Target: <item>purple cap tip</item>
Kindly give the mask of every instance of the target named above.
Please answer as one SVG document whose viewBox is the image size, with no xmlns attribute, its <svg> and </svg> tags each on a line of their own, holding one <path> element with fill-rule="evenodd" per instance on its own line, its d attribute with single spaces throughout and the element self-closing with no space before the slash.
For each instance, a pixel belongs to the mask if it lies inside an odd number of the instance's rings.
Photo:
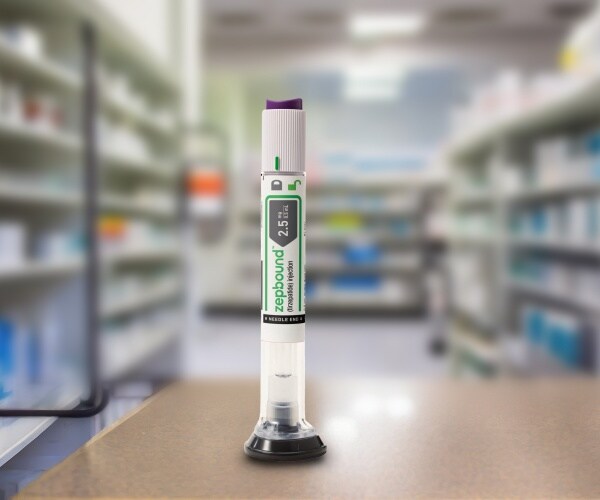
<svg viewBox="0 0 600 500">
<path fill-rule="evenodd" d="M 301 98 L 295 98 L 297 99 L 281 100 L 283 101 L 267 100 L 266 103 L 266 109 L 269 110 L 278 109 L 301 110 L 303 109 L 303 103 Z"/>
</svg>

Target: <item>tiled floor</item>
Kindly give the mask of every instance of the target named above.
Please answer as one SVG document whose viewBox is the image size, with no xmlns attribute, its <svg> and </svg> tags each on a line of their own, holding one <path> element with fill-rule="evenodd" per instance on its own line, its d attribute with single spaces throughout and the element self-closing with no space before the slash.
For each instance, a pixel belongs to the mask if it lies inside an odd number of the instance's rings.
<svg viewBox="0 0 600 500">
<path fill-rule="evenodd" d="M 436 357 L 431 354 L 429 347 L 432 337 L 431 329 L 426 321 L 396 320 L 328 320 L 316 318 L 307 323 L 306 366 L 308 376 L 401 376 L 434 377 L 445 376 L 448 372 L 445 358 Z M 239 318 L 206 318 L 201 324 L 201 332 L 196 343 L 187 354 L 189 373 L 194 376 L 238 376 L 255 375 L 259 374 L 260 350 L 259 319 L 250 317 Z"/>
</svg>

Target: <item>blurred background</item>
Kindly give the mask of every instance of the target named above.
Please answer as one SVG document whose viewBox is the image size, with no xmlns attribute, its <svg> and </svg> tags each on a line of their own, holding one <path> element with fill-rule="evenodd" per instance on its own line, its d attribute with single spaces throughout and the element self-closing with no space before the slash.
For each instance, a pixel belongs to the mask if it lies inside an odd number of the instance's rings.
<svg viewBox="0 0 600 500">
<path fill-rule="evenodd" d="M 0 408 L 71 408 L 88 396 L 97 378 L 110 390 L 110 404 L 99 416 L 80 424 L 48 418 L 0 418 L 0 490 L 9 495 L 171 380 L 182 377 L 259 377 L 260 286 L 259 195 L 261 113 L 266 99 L 303 98 L 307 117 L 307 372 L 310 377 L 379 376 L 477 378 L 593 374 L 600 372 L 600 53 L 600 6 L 591 0 L 269 1 L 263 0 L 0 0 Z"/>
</svg>

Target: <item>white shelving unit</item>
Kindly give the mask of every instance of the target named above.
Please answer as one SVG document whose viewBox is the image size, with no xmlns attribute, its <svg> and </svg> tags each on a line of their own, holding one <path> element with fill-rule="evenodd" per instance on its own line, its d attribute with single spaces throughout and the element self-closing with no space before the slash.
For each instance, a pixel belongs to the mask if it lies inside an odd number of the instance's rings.
<svg viewBox="0 0 600 500">
<path fill-rule="evenodd" d="M 456 139 L 451 148 L 451 153 L 454 158 L 463 159 L 494 148 L 502 141 L 535 134 L 543 130 L 559 129 L 565 125 L 569 126 L 575 122 L 595 117 L 597 112 L 593 105 L 600 96 L 600 82 L 597 78 L 587 81 L 582 81 L 576 85 L 572 85 L 570 89 L 562 94 L 550 99 L 537 103 L 524 112 L 518 112 L 502 119 L 488 121 L 488 126 L 480 127 L 474 131 L 467 131 Z"/>
<path fill-rule="evenodd" d="M 81 142 L 78 136 L 70 132 L 66 132 L 54 131 L 42 128 L 31 127 L 24 123 L 4 119 L 0 119 L 0 131 L 1 139 L 15 143 L 27 143 L 30 147 L 33 143 L 35 147 L 51 149 L 70 154 L 75 154 L 81 152 Z"/>
<path fill-rule="evenodd" d="M 158 245 L 153 248 L 149 248 L 135 245 L 128 248 L 119 249 L 114 251 L 105 252 L 103 256 L 103 261 L 112 264 L 118 264 L 130 262 L 134 263 L 145 262 L 154 262 L 168 260 L 180 259 L 180 251 L 178 247 L 170 244 L 171 245 Z"/>
<path fill-rule="evenodd" d="M 120 173 L 146 177 L 150 180 L 154 180 L 160 182 L 173 183 L 177 177 L 177 171 L 166 169 L 154 160 L 134 158 L 121 154 L 108 151 L 102 153 L 102 165 L 104 169 L 114 171 L 114 173 Z"/>
<path fill-rule="evenodd" d="M 510 169 L 533 168 L 523 153 L 537 141 L 558 135 L 573 136 L 592 129 L 600 123 L 600 109 L 596 104 L 600 96 L 600 77 L 570 87 L 563 93 L 520 112 L 463 135 L 455 140 L 448 154 L 455 179 L 470 175 L 479 178 L 486 177 L 490 195 L 473 196 L 472 192 L 457 182 L 452 188 L 452 216 L 463 223 L 468 210 L 489 211 L 491 233 L 466 235 L 456 226 L 450 235 L 453 257 L 462 252 L 485 255 L 488 260 L 490 280 L 485 284 L 496 307 L 482 312 L 490 316 L 486 321 L 465 318 L 465 311 L 455 305 L 453 322 L 454 358 L 458 370 L 473 371 L 486 374 L 512 370 L 515 364 L 511 353 L 504 350 L 503 345 L 518 344 L 521 351 L 537 351 L 531 346 L 527 347 L 523 333 L 517 333 L 518 312 L 515 306 L 525 299 L 535 304 L 557 308 L 578 319 L 589 328 L 595 328 L 591 335 L 598 335 L 596 319 L 600 310 L 593 299 L 582 297 L 576 289 L 558 289 L 552 285 L 516 279 L 509 274 L 509 266 L 515 256 L 523 253 L 543 256 L 546 261 L 567 265 L 584 262 L 596 271 L 600 270 L 600 243 L 575 241 L 567 236 L 554 238 L 515 236 L 509 226 L 510 216 L 525 207 L 538 207 L 554 202 L 565 203 L 575 197 L 600 196 L 600 181 L 592 176 L 584 180 L 576 177 L 553 185 L 533 185 L 508 189 L 502 184 L 503 175 Z M 555 367 L 561 364 L 563 373 L 590 368 L 582 366 L 567 367 L 548 352 L 531 361 L 527 373 L 556 373 Z M 454 296 L 470 284 L 454 279 Z M 481 350 L 481 342 L 486 342 L 485 356 Z M 490 356 L 489 349 L 494 349 L 494 356 Z"/>
<path fill-rule="evenodd" d="M 176 218 L 176 211 L 174 203 L 172 207 L 158 205 L 150 201 L 133 200 L 124 195 L 119 195 L 107 194 L 102 197 L 101 202 L 102 207 L 105 211 L 114 212 L 126 215 L 132 215 L 153 218 L 172 220 Z"/>
<path fill-rule="evenodd" d="M 600 314 L 600 304 L 593 298 L 586 298 L 579 296 L 576 292 L 568 293 L 563 290 L 557 290 L 551 287 L 537 285 L 512 279 L 508 280 L 508 286 L 512 287 L 514 290 L 560 303 L 565 304 L 577 310 L 582 310 L 587 311 L 593 314 Z"/>
<path fill-rule="evenodd" d="M 51 87 L 74 92 L 80 91 L 82 84 L 80 76 L 74 72 L 63 67 L 59 64 L 47 59 L 39 59 L 28 57 L 5 41 L 0 39 L 0 62 L 3 67 L 7 67 L 24 79 L 31 80 Z"/>
<path fill-rule="evenodd" d="M 43 38 L 53 41 L 40 56 L 30 56 L 0 35 L 0 79 L 8 77 L 11 83 L 52 97 L 71 114 L 79 117 L 84 78 L 76 66 L 68 67 L 63 61 L 73 64 L 79 40 L 66 43 L 64 37 L 78 35 L 83 20 L 90 21 L 97 31 L 100 66 L 124 76 L 148 105 L 146 111 L 115 95 L 100 81 L 99 117 L 111 126 L 124 127 L 148 148 L 148 155 L 133 154 L 125 148 L 114 149 L 114 141 L 100 142 L 99 157 L 102 189 L 100 201 L 102 213 L 127 224 L 131 221 L 160 229 L 172 229 L 176 220 L 179 172 L 179 145 L 175 127 L 179 110 L 179 84 L 171 67 L 161 61 L 95 0 L 54 0 L 50 2 L 31 0 L 4 0 L 0 6 L 3 21 L 23 22 L 39 29 Z M 0 206 L 4 217 L 25 225 L 28 239 L 35 240 L 48 223 L 54 230 L 81 218 L 82 192 L 34 181 L 30 177 L 61 175 L 73 176 L 75 187 L 81 186 L 84 144 L 77 120 L 67 121 L 63 128 L 42 127 L 31 123 L 25 118 L 17 120 L 0 115 Z M 123 275 L 145 277 L 159 266 L 170 271 L 165 283 L 155 282 L 142 293 L 102 305 L 103 344 L 102 376 L 112 383 L 133 372 L 179 337 L 181 330 L 178 325 L 150 327 L 146 319 L 148 308 L 175 305 L 182 292 L 178 233 L 172 231 L 169 242 L 164 239 L 135 241 L 111 251 L 101 249 L 103 287 Z M 46 259 L 28 254 L 21 264 L 0 267 L 0 283 L 10 285 L 18 282 L 22 301 L 40 302 L 40 280 L 51 280 L 53 292 L 82 282 L 84 256 Z M 54 422 L 53 418 L 19 418 L 0 428 L 0 466 L 41 434 Z M 78 402 L 78 395 L 65 391 L 51 400 L 53 408 L 70 408 Z M 134 192 L 139 190 L 157 189 L 163 202 L 168 192 L 169 203 L 155 203 L 150 194 L 137 199 Z M 167 122 L 154 114 L 159 107 L 174 119 Z M 27 172 L 26 179 L 12 179 L 22 172 Z M 71 313 L 83 309 L 74 303 Z M 122 334 L 114 325 L 122 321 Z M 108 350 L 105 335 L 112 339 Z M 7 178 L 3 175 L 5 169 L 11 173 Z M 139 319 L 141 327 L 133 328 Z"/>
<path fill-rule="evenodd" d="M 66 258 L 61 260 L 53 260 L 37 262 L 35 261 L 24 262 L 18 265 L 12 265 L 4 268 L 0 268 L 0 282 L 6 282 L 18 280 L 25 280 L 35 278 L 52 278 L 64 276 L 69 276 L 80 272 L 83 266 L 82 259 L 76 258 Z"/>
<path fill-rule="evenodd" d="M 600 191 L 600 182 L 566 182 L 560 185 L 549 187 L 522 189 L 516 192 L 511 193 L 506 196 L 513 203 L 538 201 L 568 197 L 578 194 L 585 194 L 594 193 Z"/>
<path fill-rule="evenodd" d="M 101 313 L 104 318 L 108 319 L 129 314 L 156 305 L 172 300 L 181 292 L 180 285 L 166 284 L 168 285 L 155 287 L 149 291 L 145 291 L 141 293 L 132 294 L 133 296 L 110 301 L 103 306 Z"/>
<path fill-rule="evenodd" d="M 61 192 L 57 190 L 52 190 L 44 187 L 30 186 L 19 183 L 4 182 L 0 184 L 0 202 L 5 204 L 9 203 L 28 206 L 43 207 L 70 208 L 76 208 L 81 206 L 81 198 L 78 193 Z"/>
<path fill-rule="evenodd" d="M 100 150 L 101 164 L 108 183 L 100 201 L 103 210 L 112 217 L 131 219 L 164 228 L 172 228 L 177 216 L 178 174 L 178 144 L 175 126 L 166 125 L 150 112 L 156 103 L 143 109 L 126 99 L 116 96 L 108 89 L 101 88 L 101 108 L 106 120 L 129 124 L 149 145 L 157 145 L 168 150 L 134 155 L 112 148 L 110 143 Z M 83 3 L 70 0 L 62 0 L 77 15 L 92 17 L 95 21 L 102 39 L 101 58 L 108 60 L 125 58 L 132 63 L 127 69 L 127 74 L 135 83 L 137 89 L 154 99 L 159 96 L 161 109 L 167 106 L 175 117 L 178 110 L 179 87 L 172 70 L 159 61 L 103 9 L 91 2 Z M 147 326 L 133 327 L 128 324 L 121 334 L 110 331 L 112 349 L 107 349 L 103 369 L 104 376 L 113 381 L 133 371 L 158 352 L 180 333 L 180 329 L 173 327 L 164 328 Z M 179 242 L 173 239 L 169 242 L 162 241 L 136 247 L 135 241 L 114 252 L 108 252 L 103 255 L 103 262 L 112 279 L 118 279 L 121 271 L 140 273 L 141 278 L 158 266 L 169 266 L 171 276 L 178 276 L 180 271 Z M 105 322 L 139 317 L 143 319 L 149 309 L 170 304 L 181 296 L 181 280 L 170 278 L 162 284 L 153 281 L 152 285 L 133 295 L 119 298 L 103 304 L 101 314 Z M 137 199 L 128 192 L 118 192 L 112 189 L 119 186 L 123 179 L 130 187 L 133 183 L 171 192 L 169 203 L 159 203 L 150 198 Z M 135 345 L 131 338 L 139 339 Z M 168 156 L 169 161 L 159 159 Z"/>
</svg>

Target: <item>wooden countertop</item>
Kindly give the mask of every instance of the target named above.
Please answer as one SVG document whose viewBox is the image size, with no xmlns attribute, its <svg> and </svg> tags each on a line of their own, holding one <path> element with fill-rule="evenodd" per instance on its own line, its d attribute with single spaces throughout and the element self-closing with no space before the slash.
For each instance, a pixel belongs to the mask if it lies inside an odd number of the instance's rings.
<svg viewBox="0 0 600 500">
<path fill-rule="evenodd" d="M 259 396 L 258 383 L 245 381 L 209 381 L 177 384 L 160 393 L 136 411 L 102 433 L 24 490 L 20 499 L 72 498 L 311 497 L 445 497 L 600 497 L 600 380 L 580 379 L 486 382 L 369 380 L 319 382 L 308 386 L 308 416 L 328 446 L 328 454 L 313 462 L 279 464 L 255 462 L 245 456 L 241 448 L 257 421 Z"/>
</svg>

